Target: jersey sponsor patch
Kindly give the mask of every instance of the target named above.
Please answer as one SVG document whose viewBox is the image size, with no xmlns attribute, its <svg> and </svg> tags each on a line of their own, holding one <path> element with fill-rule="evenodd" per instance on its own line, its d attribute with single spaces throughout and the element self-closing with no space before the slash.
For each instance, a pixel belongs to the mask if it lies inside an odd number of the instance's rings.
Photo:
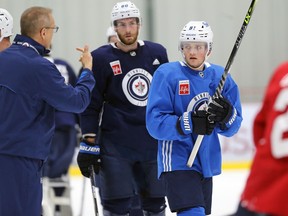
<svg viewBox="0 0 288 216">
<path fill-rule="evenodd" d="M 189 80 L 180 80 L 179 83 L 179 95 L 189 95 L 190 93 L 190 84 Z"/>
<path fill-rule="evenodd" d="M 122 74 L 122 69 L 121 68 L 120 61 L 118 60 L 116 61 L 110 62 L 110 65 L 113 71 L 113 74 L 116 75 Z"/>
<path fill-rule="evenodd" d="M 123 79 L 122 84 L 122 88 L 124 93 L 126 97 L 129 101 L 131 103 L 134 105 L 143 107 L 147 105 L 148 94 L 149 92 L 150 86 L 152 79 L 152 75 L 148 72 L 145 70 L 141 68 L 135 68 L 127 73 Z"/>
<path fill-rule="evenodd" d="M 208 106 L 208 103 L 211 98 L 211 95 L 210 97 L 209 92 L 203 92 L 201 93 L 200 93 L 192 98 L 193 99 L 189 102 L 187 110 L 189 111 L 202 110 L 207 110 Z"/>
</svg>

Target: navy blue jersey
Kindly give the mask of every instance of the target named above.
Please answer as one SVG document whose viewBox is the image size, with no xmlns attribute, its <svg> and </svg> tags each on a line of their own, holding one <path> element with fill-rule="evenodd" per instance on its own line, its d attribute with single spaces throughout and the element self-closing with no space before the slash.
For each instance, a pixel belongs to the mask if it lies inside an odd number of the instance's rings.
<svg viewBox="0 0 288 216">
<path fill-rule="evenodd" d="M 105 45 L 97 49 L 92 52 L 93 60 L 93 71 L 94 75 L 97 80 L 97 85 L 93 90 L 91 103 L 81 116 L 81 128 L 83 134 L 92 133 L 97 134 L 100 114 L 103 106 L 103 112 L 101 124 L 101 129 L 109 141 L 118 145 L 123 145 L 137 150 L 150 149 L 157 149 L 157 141 L 148 134 L 145 123 L 145 117 L 147 100 L 151 81 L 155 70 L 163 63 L 168 62 L 166 50 L 162 45 L 147 41 L 138 41 L 138 47 L 135 51 L 124 52 L 119 49 L 113 44 Z"/>
<path fill-rule="evenodd" d="M 206 177 L 210 177 L 221 173 L 221 151 L 218 137 L 218 133 L 225 136 L 231 136 L 237 132 L 240 127 L 242 120 L 242 114 L 238 87 L 232 78 L 229 74 L 225 83 L 222 94 L 224 98 L 228 99 L 234 107 L 234 113 L 226 125 L 227 129 L 222 131 L 218 125 L 211 135 L 205 135 L 196 158 L 192 167 L 190 168 L 186 165 L 190 154 L 197 138 L 197 134 L 181 135 L 176 128 L 176 124 L 179 118 L 184 112 L 204 109 L 212 95 L 214 94 L 225 68 L 214 64 L 205 63 L 205 69 L 201 72 L 192 70 L 182 62 L 172 62 L 160 66 L 155 73 L 151 87 L 147 108 L 147 127 L 151 135 L 158 140 L 158 159 L 159 175 L 163 172 L 167 172 L 175 170 L 187 170 L 192 169 L 201 173 Z"/>
<path fill-rule="evenodd" d="M 12 45 L 8 48 L 0 53 L 0 105 L 1 109 L 0 114 L 0 154 L 5 154 L 45 160 L 47 158 L 54 130 L 55 118 L 55 109 L 70 112 L 82 112 L 90 102 L 91 92 L 94 86 L 95 81 L 91 71 L 87 69 L 84 70 L 74 89 L 71 85 L 66 85 L 63 78 L 53 63 L 41 56 L 45 54 L 45 47 L 30 38 L 21 35 L 17 35 Z"/>
</svg>

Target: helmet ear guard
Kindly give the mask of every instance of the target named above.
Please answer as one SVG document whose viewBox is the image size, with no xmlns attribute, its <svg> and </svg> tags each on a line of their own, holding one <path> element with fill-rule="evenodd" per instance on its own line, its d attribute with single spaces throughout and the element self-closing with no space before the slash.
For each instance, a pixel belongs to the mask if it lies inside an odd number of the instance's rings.
<svg viewBox="0 0 288 216">
<path fill-rule="evenodd" d="M 6 10 L 2 8 L 0 8 L 0 40 L 1 42 L 4 37 L 8 37 L 12 35 L 13 35 L 13 19 L 9 12 Z"/>
</svg>

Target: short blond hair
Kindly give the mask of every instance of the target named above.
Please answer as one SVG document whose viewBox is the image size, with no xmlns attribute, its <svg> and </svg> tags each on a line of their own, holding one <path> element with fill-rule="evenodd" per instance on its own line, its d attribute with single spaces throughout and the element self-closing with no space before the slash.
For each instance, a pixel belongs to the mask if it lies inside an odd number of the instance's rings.
<svg viewBox="0 0 288 216">
<path fill-rule="evenodd" d="M 22 13 L 20 21 L 21 34 L 30 37 L 34 35 L 38 32 L 43 28 L 51 25 L 51 19 L 52 9 L 43 7 L 39 7 L 35 6 L 37 7 L 31 7 L 27 9 Z"/>
</svg>

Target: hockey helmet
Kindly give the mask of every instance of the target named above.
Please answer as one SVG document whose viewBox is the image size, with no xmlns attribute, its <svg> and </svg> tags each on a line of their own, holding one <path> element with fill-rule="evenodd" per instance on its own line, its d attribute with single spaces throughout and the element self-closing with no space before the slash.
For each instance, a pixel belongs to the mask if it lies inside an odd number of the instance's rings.
<svg viewBox="0 0 288 216">
<path fill-rule="evenodd" d="M 6 10 L 2 8 L 0 8 L 0 29 L 1 33 L 0 40 L 1 42 L 4 37 L 8 37 L 12 35 L 13 35 L 13 19 L 9 12 Z"/>
<path fill-rule="evenodd" d="M 116 36 L 117 35 L 116 32 L 115 32 L 113 27 L 112 26 L 108 27 L 108 28 L 106 32 L 107 39 L 108 38 L 112 36 Z"/>
<path fill-rule="evenodd" d="M 129 1 L 125 1 L 121 2 L 118 2 L 113 8 L 111 13 L 111 17 L 112 25 L 115 25 L 115 21 L 120 20 L 118 19 L 133 18 L 138 18 L 139 22 L 141 21 L 140 15 L 140 11 L 139 10 L 134 3 L 133 3 Z"/>
<path fill-rule="evenodd" d="M 110 43 L 115 41 L 117 40 L 113 38 L 117 37 L 115 38 L 119 37 L 118 36 L 114 29 L 114 27 L 110 26 L 109 26 L 106 32 L 107 42 Z"/>
<path fill-rule="evenodd" d="M 182 51 L 182 43 L 185 42 L 206 42 L 208 47 L 208 53 L 212 50 L 213 38 L 213 33 L 208 23 L 204 21 L 190 21 L 184 26 L 180 34 L 179 43 L 179 50 Z"/>
</svg>

